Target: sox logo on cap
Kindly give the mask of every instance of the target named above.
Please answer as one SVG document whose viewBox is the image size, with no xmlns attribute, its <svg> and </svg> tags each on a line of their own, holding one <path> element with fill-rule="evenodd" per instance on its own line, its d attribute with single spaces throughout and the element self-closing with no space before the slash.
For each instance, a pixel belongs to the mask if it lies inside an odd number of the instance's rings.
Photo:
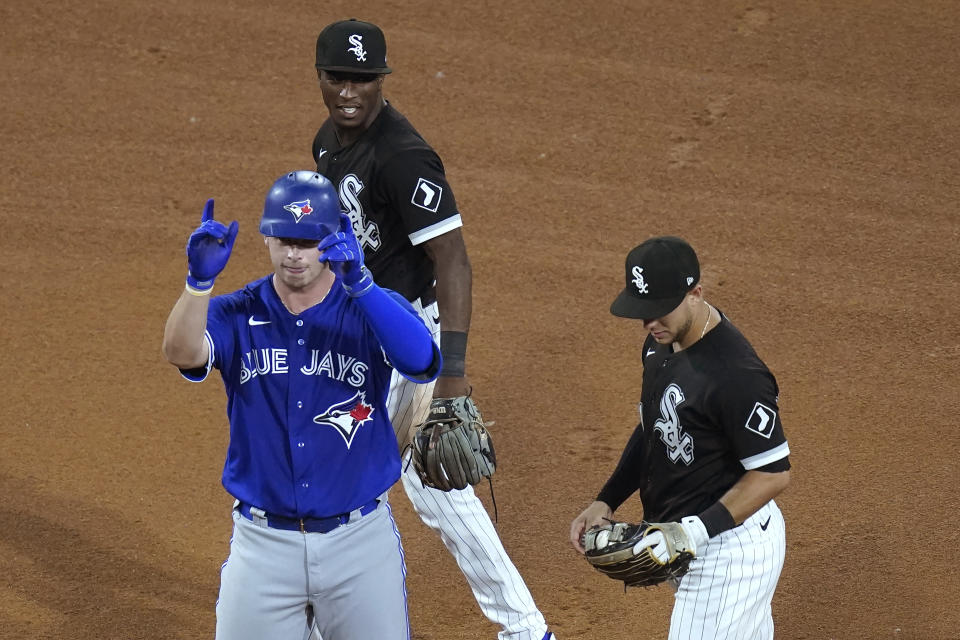
<svg viewBox="0 0 960 640">
<path fill-rule="evenodd" d="M 355 46 L 346 49 L 355 55 L 358 61 L 366 61 L 366 52 L 363 47 L 362 40 L 362 35 L 354 34 L 348 37 L 349 43 Z"/>
<path fill-rule="evenodd" d="M 642 274 L 643 270 L 640 266 L 636 266 L 632 269 L 632 273 L 634 277 L 633 281 L 637 288 L 639 293 L 648 293 L 648 288 L 645 282 Z"/>
</svg>

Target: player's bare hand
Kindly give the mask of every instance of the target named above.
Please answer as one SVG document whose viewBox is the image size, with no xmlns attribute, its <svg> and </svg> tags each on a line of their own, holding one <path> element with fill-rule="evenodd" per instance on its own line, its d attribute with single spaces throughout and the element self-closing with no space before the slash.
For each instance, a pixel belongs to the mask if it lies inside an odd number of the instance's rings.
<svg viewBox="0 0 960 640">
<path fill-rule="evenodd" d="M 585 553 L 583 542 L 583 537 L 586 531 L 595 526 L 600 526 L 613 516 L 613 512 L 607 504 L 601 501 L 593 501 L 581 514 L 575 518 L 571 524 L 570 533 L 570 540 L 574 548 L 581 554 Z"/>
</svg>

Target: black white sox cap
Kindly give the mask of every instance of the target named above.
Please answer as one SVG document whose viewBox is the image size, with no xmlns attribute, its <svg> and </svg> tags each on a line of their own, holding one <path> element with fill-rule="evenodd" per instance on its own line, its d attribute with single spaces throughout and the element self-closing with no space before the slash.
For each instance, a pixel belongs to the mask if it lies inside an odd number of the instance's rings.
<svg viewBox="0 0 960 640">
<path fill-rule="evenodd" d="M 699 263 L 693 248 L 681 238 L 670 236 L 662 236 L 649 239 L 630 251 L 626 259 L 625 269 L 626 286 L 612 304 L 610 309 L 612 314 L 621 317 L 639 319 L 653 319 L 663 317 L 678 307 L 688 292 L 696 286 L 700 279 Z"/>
<path fill-rule="evenodd" d="M 384 34 L 377 25 L 352 18 L 327 25 L 318 36 L 316 47 L 316 68 L 329 71 L 355 73 L 388 74 L 392 71 L 386 64 L 386 46 Z"/>
</svg>

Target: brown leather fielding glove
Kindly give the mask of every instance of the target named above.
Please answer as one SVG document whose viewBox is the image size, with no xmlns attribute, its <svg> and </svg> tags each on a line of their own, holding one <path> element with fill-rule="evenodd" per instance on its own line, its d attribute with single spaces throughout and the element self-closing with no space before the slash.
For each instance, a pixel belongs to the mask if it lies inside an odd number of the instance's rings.
<svg viewBox="0 0 960 640">
<path fill-rule="evenodd" d="M 436 398 L 432 400 L 428 418 L 417 430 L 412 440 L 412 462 L 424 485 L 444 491 L 466 488 L 493 474 L 497 465 L 492 441 L 476 405 L 469 395 L 451 398 Z"/>
</svg>

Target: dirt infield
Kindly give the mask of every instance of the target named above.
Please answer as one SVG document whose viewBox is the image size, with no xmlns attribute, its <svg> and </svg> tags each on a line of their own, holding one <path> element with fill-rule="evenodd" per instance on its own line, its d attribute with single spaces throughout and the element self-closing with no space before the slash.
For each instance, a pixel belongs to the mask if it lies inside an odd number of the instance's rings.
<svg viewBox="0 0 960 640">
<path fill-rule="evenodd" d="M 219 569 L 228 552 L 230 499 L 219 484 L 227 433 L 221 384 L 188 385 L 160 356 L 161 329 L 186 273 L 183 247 L 207 197 L 216 197 L 218 217 L 240 220 L 240 237 L 218 290 L 229 291 L 270 269 L 255 226 L 266 187 L 285 170 L 311 168 L 310 142 L 325 114 L 312 65 L 314 38 L 325 23 L 350 15 L 378 22 L 387 34 L 391 67 L 385 93 L 441 153 L 464 217 L 476 285 L 469 362 L 478 400 L 493 427 L 500 464 L 495 486 L 501 536 L 558 638 L 665 639 L 672 596 L 665 590 L 624 591 L 589 568 L 567 543 L 568 524 L 603 484 L 635 422 L 641 327 L 609 315 L 626 251 L 650 235 L 682 234 L 702 255 L 706 297 L 739 325 L 777 376 L 794 471 L 780 503 L 789 527 L 787 559 L 773 607 L 778 639 L 960 639 L 958 452 L 960 448 L 960 307 L 956 279 L 960 233 L 960 5 L 947 0 L 757 3 L 735 0 L 582 2 L 570 0 L 441 4 L 419 0 L 353 3 L 159 1 L 28 2 L 0 7 L 1 136 L 2 402 L 0 577 L 0 638 L 211 639 Z M 392 496 L 407 555 L 413 636 L 419 640 L 495 639 L 453 561 L 398 489 Z M 617 513 L 640 515 L 633 499 Z"/>
</svg>

